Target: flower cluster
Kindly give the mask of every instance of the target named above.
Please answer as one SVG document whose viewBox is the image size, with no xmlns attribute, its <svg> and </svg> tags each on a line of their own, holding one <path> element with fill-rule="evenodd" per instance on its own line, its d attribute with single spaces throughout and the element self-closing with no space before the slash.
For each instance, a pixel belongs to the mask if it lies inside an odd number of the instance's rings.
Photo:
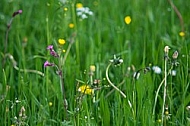
<svg viewBox="0 0 190 126">
<path fill-rule="evenodd" d="M 87 7 L 82 7 L 84 6 L 80 3 L 78 3 L 77 2 L 76 7 L 77 16 L 81 18 L 81 19 L 85 19 L 88 18 L 89 15 L 93 15 L 93 12 Z"/>
<path fill-rule="evenodd" d="M 53 45 L 49 45 L 47 48 L 47 50 L 51 51 L 50 52 L 50 56 L 51 55 L 54 57 L 59 57 L 58 53 L 56 52 L 55 51 L 53 47 Z M 44 63 L 44 67 L 53 66 L 55 66 L 55 64 L 53 63 L 48 62 L 50 61 L 45 61 Z"/>
<path fill-rule="evenodd" d="M 94 88 L 93 90 L 90 86 L 86 85 L 83 85 L 79 87 L 78 90 L 80 92 L 84 94 L 86 94 L 90 95 L 94 94 Z"/>
</svg>

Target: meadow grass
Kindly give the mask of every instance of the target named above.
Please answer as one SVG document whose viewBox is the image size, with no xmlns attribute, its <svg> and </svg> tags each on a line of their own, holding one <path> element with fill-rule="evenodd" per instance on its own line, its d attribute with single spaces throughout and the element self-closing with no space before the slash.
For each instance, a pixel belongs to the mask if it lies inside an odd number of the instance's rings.
<svg viewBox="0 0 190 126">
<path fill-rule="evenodd" d="M 44 126 L 48 125 L 103 126 L 142 126 L 167 125 L 185 126 L 190 125 L 190 96 L 189 89 L 190 77 L 189 58 L 190 54 L 189 23 L 189 10 L 190 1 L 172 1 L 182 16 L 184 24 L 182 26 L 178 16 L 175 11 L 167 0 L 162 1 L 148 0 L 128 0 L 124 1 L 110 0 L 95 0 L 91 1 L 83 0 L 60 1 L 54 0 L 25 1 L 17 0 L 1 0 L 0 9 L 0 17 L 1 21 L 0 28 L 2 47 L 1 45 L 0 88 L 0 125 L 4 126 L 27 125 L 33 125 Z M 93 14 L 88 14 L 86 18 L 77 15 L 76 5 L 81 6 L 82 3 L 83 7 L 88 7 Z M 7 48 L 6 41 L 7 25 L 11 19 L 14 12 L 22 9 L 22 13 L 14 16 L 8 33 Z M 128 24 L 124 21 L 127 15 L 132 19 Z M 66 44 L 59 44 L 59 39 L 65 40 Z M 53 50 L 47 50 L 48 45 L 53 45 Z M 164 50 L 167 45 L 170 48 L 168 52 Z M 180 31 L 186 35 L 179 35 Z M 176 50 L 179 54 L 173 55 Z M 45 60 L 49 63 L 44 66 Z M 54 56 L 58 53 L 58 57 Z"/>
</svg>

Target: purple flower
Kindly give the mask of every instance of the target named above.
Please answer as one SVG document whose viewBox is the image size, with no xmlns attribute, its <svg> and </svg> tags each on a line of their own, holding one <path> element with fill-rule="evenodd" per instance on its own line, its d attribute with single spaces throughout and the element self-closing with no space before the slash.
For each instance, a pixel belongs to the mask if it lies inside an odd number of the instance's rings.
<svg viewBox="0 0 190 126">
<path fill-rule="evenodd" d="M 59 57 L 59 55 L 54 51 L 53 46 L 54 45 L 49 45 L 47 48 L 47 50 L 50 50 L 50 54 L 55 57 Z"/>
<path fill-rule="evenodd" d="M 59 57 L 59 56 L 54 50 L 50 50 L 50 54 L 55 57 Z"/>
<path fill-rule="evenodd" d="M 54 50 L 53 47 L 53 45 L 49 45 L 47 48 L 47 50 L 51 50 L 49 51 Z"/>
<path fill-rule="evenodd" d="M 17 10 L 19 11 L 14 12 L 12 16 L 12 17 L 16 17 L 15 16 L 22 13 L 22 10 Z"/>
<path fill-rule="evenodd" d="M 54 66 L 54 64 L 47 61 L 44 63 L 44 67 L 50 66 Z"/>
</svg>

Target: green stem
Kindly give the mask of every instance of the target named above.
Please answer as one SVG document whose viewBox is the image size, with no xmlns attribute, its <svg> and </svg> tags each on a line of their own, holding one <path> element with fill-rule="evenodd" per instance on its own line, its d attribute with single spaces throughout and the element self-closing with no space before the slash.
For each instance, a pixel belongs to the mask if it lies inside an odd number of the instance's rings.
<svg viewBox="0 0 190 126">
<path fill-rule="evenodd" d="M 109 78 L 108 73 L 109 69 L 112 64 L 111 62 L 107 67 L 106 70 L 106 77 L 110 85 L 116 90 L 125 98 L 126 98 L 126 95 L 117 87 L 113 84 Z"/>
<path fill-rule="evenodd" d="M 165 77 L 164 81 L 165 79 L 164 84 L 164 92 L 163 99 L 162 112 L 162 125 L 163 123 L 164 116 L 165 106 L 166 99 L 167 91 L 167 58 L 165 58 L 164 67 L 164 72 L 165 76 L 164 74 Z"/>
<path fill-rule="evenodd" d="M 74 42 L 70 42 L 70 43 L 66 52 L 63 59 L 62 66 L 64 66 L 65 62 L 70 51 L 71 47 L 73 43 Z"/>
</svg>

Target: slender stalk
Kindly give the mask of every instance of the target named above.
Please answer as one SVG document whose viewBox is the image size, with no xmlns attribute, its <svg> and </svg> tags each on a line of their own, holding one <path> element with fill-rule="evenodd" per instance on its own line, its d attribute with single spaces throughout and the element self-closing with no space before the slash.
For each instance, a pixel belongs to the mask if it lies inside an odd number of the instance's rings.
<svg viewBox="0 0 190 126">
<path fill-rule="evenodd" d="M 165 75 L 164 79 L 165 77 L 164 81 L 165 79 L 164 84 L 164 92 L 163 99 L 162 112 L 162 125 L 163 123 L 164 116 L 165 106 L 166 99 L 167 91 L 167 58 L 165 58 L 164 67 L 164 75 L 165 73 L 164 77 Z"/>
<path fill-rule="evenodd" d="M 70 51 L 71 47 L 73 43 L 74 42 L 70 42 L 70 43 L 66 52 L 63 59 L 62 66 L 64 66 L 65 62 Z"/>
<path fill-rule="evenodd" d="M 65 115 L 67 118 L 66 114 L 68 113 L 66 113 L 67 107 L 66 94 L 64 88 L 64 79 L 62 69 L 62 64 L 61 59 L 59 56 L 59 61 L 57 69 L 60 80 L 60 89 L 62 96 L 61 100 L 62 98 L 63 100 L 64 106 L 65 110 L 64 108 Z"/>
<path fill-rule="evenodd" d="M 110 67 L 112 64 L 111 62 L 107 67 L 106 70 L 106 77 L 110 85 L 116 90 L 125 98 L 126 98 L 126 95 L 117 87 L 113 84 L 109 78 L 108 72 Z"/>
<path fill-rule="evenodd" d="M 184 31 L 184 24 L 183 19 L 181 14 L 177 8 L 171 0 L 168 0 L 168 1 L 174 10 L 178 17 L 180 21 L 181 29 L 183 33 Z"/>
<path fill-rule="evenodd" d="M 158 94 L 162 85 L 165 81 L 165 77 L 161 82 L 156 92 L 155 100 L 153 110 L 153 117 L 155 114 L 155 110 L 158 96 Z"/>
</svg>

